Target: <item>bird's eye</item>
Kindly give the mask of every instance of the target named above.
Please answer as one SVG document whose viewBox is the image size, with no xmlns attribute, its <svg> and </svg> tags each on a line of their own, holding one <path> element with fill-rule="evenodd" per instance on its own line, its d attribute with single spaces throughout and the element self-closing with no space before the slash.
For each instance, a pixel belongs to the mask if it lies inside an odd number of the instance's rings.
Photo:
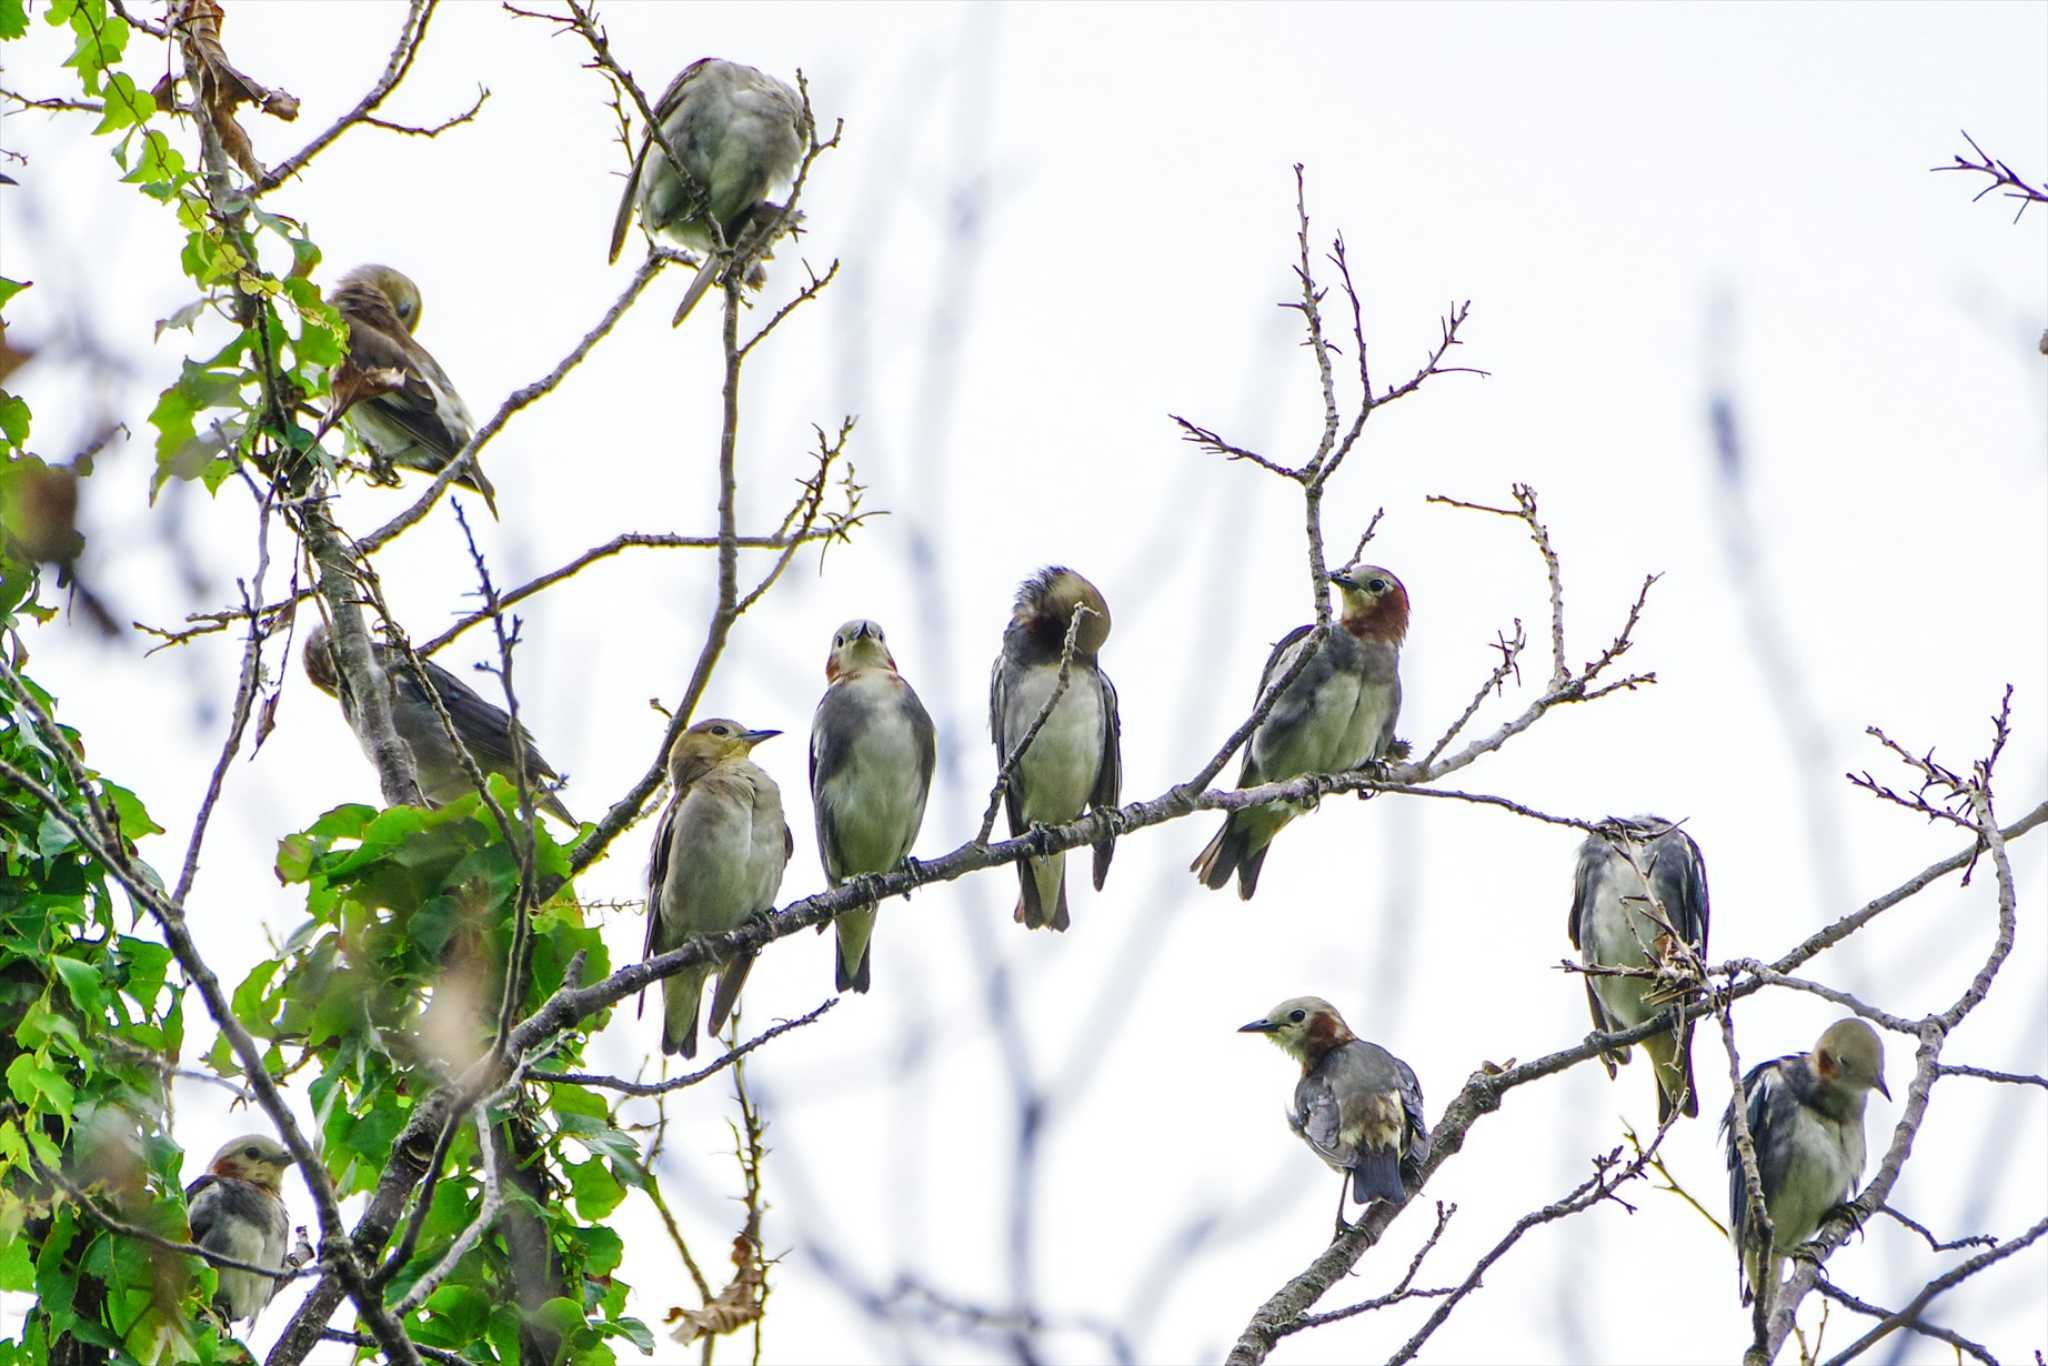
<svg viewBox="0 0 2048 1366">
<path fill-rule="evenodd" d="M 260 1157 L 261 1153 L 259 1147 L 255 1145 L 249 1145 L 244 1150 L 244 1155 L 251 1159 L 256 1159 Z"/>
<path fill-rule="evenodd" d="M 1369 591 L 1376 594 L 1386 592 L 1389 585 L 1385 579 L 1376 577 L 1368 581 L 1367 587 Z"/>
<path fill-rule="evenodd" d="M 713 726 L 711 734 L 721 737 L 727 737 L 730 733 L 729 729 L 723 725 Z"/>
<path fill-rule="evenodd" d="M 1298 1009 L 1291 1012 L 1289 1018 L 1291 1022 L 1299 1024 L 1305 1021 L 1306 1015 L 1305 1011 Z"/>
</svg>

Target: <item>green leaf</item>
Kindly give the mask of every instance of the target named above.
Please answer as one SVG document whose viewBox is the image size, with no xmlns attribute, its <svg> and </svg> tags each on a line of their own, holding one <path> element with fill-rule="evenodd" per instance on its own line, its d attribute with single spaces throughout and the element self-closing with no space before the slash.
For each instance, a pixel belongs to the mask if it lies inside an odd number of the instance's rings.
<svg viewBox="0 0 2048 1366">
<path fill-rule="evenodd" d="M 651 1329 L 643 1322 L 635 1318 L 623 1317 L 601 1323 L 601 1330 L 615 1333 L 632 1341 L 643 1355 L 652 1355 L 655 1350 L 655 1340 Z"/>
<path fill-rule="evenodd" d="M 8 1086 L 16 1099 L 34 1107 L 39 1099 L 48 1103 L 44 1107 L 69 1121 L 75 1100 L 75 1089 L 57 1072 L 37 1062 L 31 1054 L 18 1055 L 7 1071 Z"/>
<path fill-rule="evenodd" d="M 32 286 L 32 282 L 14 280 L 0 275 L 0 307 L 2 307 L 17 294 Z M 4 15 L 6 7 L 9 3 L 18 3 L 18 0 L 0 0 L 0 15 Z"/>
<path fill-rule="evenodd" d="M 29 1243 L 27 1239 L 15 1237 L 0 1241 L 0 1292 L 23 1292 L 32 1289 L 34 1284 L 34 1266 L 29 1254 Z M 0 0 L 0 15 L 4 15 L 5 0 Z"/>
<path fill-rule="evenodd" d="M 131 840 L 150 834 L 163 833 L 164 829 L 151 818 L 141 800 L 129 789 L 102 779 L 101 786 L 118 813 L 121 833 Z"/>
<path fill-rule="evenodd" d="M 573 1235 L 583 1250 L 583 1273 L 587 1276 L 605 1276 L 615 1271 L 623 1260 L 623 1241 L 620 1235 L 610 1227 L 600 1225 L 575 1230 Z"/>
<path fill-rule="evenodd" d="M 100 1009 L 103 995 L 99 973 L 93 966 L 78 958 L 60 955 L 49 960 L 78 1009 L 89 1017 L 95 1016 Z"/>
<path fill-rule="evenodd" d="M 147 121 L 156 111 L 154 100 L 148 92 L 137 88 L 132 77 L 116 71 L 107 79 L 103 97 L 103 118 L 94 131 L 95 135 L 111 132 Z M 108 32 L 114 26 L 110 22 Z"/>
<path fill-rule="evenodd" d="M 624 1198 L 625 1192 L 613 1176 L 602 1158 L 594 1158 L 584 1163 L 563 1163 L 564 1173 L 569 1179 L 577 1214 L 584 1219 L 601 1220 L 611 1213 Z"/>
<path fill-rule="evenodd" d="M 69 827 L 52 811 L 45 809 L 38 826 L 37 837 L 37 854 L 41 859 L 50 860 L 73 846 L 77 842 Z"/>
<path fill-rule="evenodd" d="M 28 25 L 25 0 L 0 0 L 0 39 L 14 39 L 26 35 Z"/>
<path fill-rule="evenodd" d="M 443 1283 L 425 1302 L 424 1308 L 445 1321 L 440 1326 L 453 1342 L 464 1343 L 477 1337 L 484 1331 L 491 1309 L 491 1298 L 471 1286 Z"/>
<path fill-rule="evenodd" d="M 31 420 L 31 410 L 25 400 L 16 395 L 0 394 L 0 435 L 4 435 L 9 445 L 18 449 L 24 445 L 29 435 Z"/>
</svg>

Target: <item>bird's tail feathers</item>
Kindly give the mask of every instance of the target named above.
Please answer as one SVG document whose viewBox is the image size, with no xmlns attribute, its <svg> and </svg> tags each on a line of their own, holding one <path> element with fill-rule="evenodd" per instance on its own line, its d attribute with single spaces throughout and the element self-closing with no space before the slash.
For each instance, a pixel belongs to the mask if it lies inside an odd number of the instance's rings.
<svg viewBox="0 0 2048 1366">
<path fill-rule="evenodd" d="M 1668 1121 L 1675 1109 L 1688 1117 L 1698 1117 L 1699 1106 L 1690 1053 L 1691 1029 L 1687 1026 L 1681 1039 L 1675 1040 L 1667 1033 L 1660 1033 L 1644 1041 L 1643 1045 L 1654 1065 L 1654 1076 L 1658 1090 L 1659 1125 Z"/>
<path fill-rule="evenodd" d="M 1362 1205 L 1374 1199 L 1383 1199 L 1398 1203 L 1407 1199 L 1407 1191 L 1403 1183 L 1399 1155 L 1392 1149 L 1361 1147 L 1352 1172 L 1352 1190 L 1354 1199 Z"/>
<path fill-rule="evenodd" d="M 665 1054 L 679 1053 L 686 1058 L 694 1058 L 697 1048 L 697 1029 L 703 987 L 707 973 L 705 969 L 693 968 L 663 980 L 661 984 L 664 1004 L 662 1049 Z"/>
<path fill-rule="evenodd" d="M 721 1031 L 737 1001 L 754 961 L 754 955 L 750 953 L 726 963 L 720 972 L 717 985 L 714 991 L 710 1011 L 709 1030 L 714 1035 Z"/>
<path fill-rule="evenodd" d="M 1220 890 L 1226 885 L 1244 855 L 1247 837 L 1234 816 L 1230 814 L 1207 845 L 1190 865 L 1190 869 L 1202 884 L 1212 890 Z"/>
<path fill-rule="evenodd" d="M 1020 898 L 1015 914 L 1016 919 L 1031 929 L 1051 928 L 1056 931 L 1064 931 L 1070 926 L 1064 878 L 1064 853 L 1041 857 L 1029 857 L 1019 862 Z"/>
<path fill-rule="evenodd" d="M 872 909 L 843 913 L 834 922 L 837 939 L 835 958 L 835 989 L 840 992 L 852 991 L 865 993 L 869 990 L 872 935 L 877 913 Z"/>
<path fill-rule="evenodd" d="M 1108 839 L 1093 846 L 1093 886 L 1099 893 L 1104 887 L 1114 852 L 1114 839 Z"/>
</svg>

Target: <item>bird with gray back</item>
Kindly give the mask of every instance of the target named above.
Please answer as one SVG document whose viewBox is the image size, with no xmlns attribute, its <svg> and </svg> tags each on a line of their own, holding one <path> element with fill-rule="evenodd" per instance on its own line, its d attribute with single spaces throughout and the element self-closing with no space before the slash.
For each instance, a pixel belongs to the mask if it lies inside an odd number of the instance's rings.
<svg viewBox="0 0 2048 1366">
<path fill-rule="evenodd" d="M 1866 1160 L 1864 1113 L 1867 1092 L 1874 1088 L 1890 1100 L 1883 1074 L 1883 1047 L 1875 1029 L 1852 1016 L 1829 1026 L 1809 1053 L 1786 1056 L 1757 1065 L 1743 1078 L 1742 1099 L 1773 1235 L 1767 1254 L 1754 1247 L 1747 1187 L 1735 1133 L 1733 1100 L 1722 1118 L 1729 1182 L 1730 1231 L 1738 1252 L 1738 1284 L 1743 1305 L 1757 1293 L 1776 1294 L 1785 1258 L 1813 1236 L 1828 1213 L 1846 1202 L 1861 1179 Z"/>
<path fill-rule="evenodd" d="M 667 759 L 673 794 L 656 827 L 648 872 L 648 923 L 643 958 L 678 948 L 693 935 L 720 933 L 771 910 L 793 848 L 793 837 L 784 818 L 778 784 L 748 757 L 756 746 L 782 732 L 749 729 L 730 719 L 716 718 L 694 723 L 676 740 Z M 703 963 L 661 980 L 664 1008 L 662 1051 L 695 1057 L 701 990 L 715 968 Z M 710 1033 L 722 1030 L 750 971 L 754 955 L 749 952 L 721 965 L 710 1009 Z"/>
<path fill-rule="evenodd" d="M 424 310 L 419 289 L 411 279 L 391 267 L 373 264 L 356 267 L 341 278 L 329 300 L 349 326 L 348 350 L 331 381 L 332 405 L 324 427 L 343 416 L 374 457 L 382 463 L 438 474 L 471 441 L 476 426 L 467 406 L 438 362 L 413 336 Z M 479 493 L 496 519 L 495 490 L 472 456 L 456 483 Z"/>
<path fill-rule="evenodd" d="M 1003 797 L 1011 835 L 1020 837 L 1035 827 L 1073 821 L 1086 810 L 1114 811 L 1121 791 L 1121 725 L 1116 692 L 1098 659 L 1112 626 L 1106 601 L 1093 583 L 1066 567 L 1049 566 L 1021 584 L 991 677 L 990 725 L 1000 767 L 1020 755 Z M 1014 918 L 1028 927 L 1064 931 L 1070 924 L 1062 853 L 1029 856 L 1018 863 L 1021 891 Z M 1074 631 L 1074 649 L 1066 687 L 1028 747 L 1023 744 L 1039 714 L 1056 694 L 1070 624 Z M 1105 836 L 1094 844 L 1094 887 L 1102 889 L 1114 850 L 1113 836 Z"/>
<path fill-rule="evenodd" d="M 1239 1027 L 1239 1032 L 1264 1034 L 1302 1067 L 1287 1122 L 1327 1166 L 1343 1175 L 1336 1221 L 1338 1236 L 1349 1228 L 1344 1216 L 1347 1194 L 1363 1206 L 1376 1199 L 1404 1203 L 1419 1183 L 1431 1146 L 1420 1083 L 1410 1066 L 1378 1045 L 1355 1036 L 1335 1008 L 1321 998 L 1306 996 L 1283 1001 L 1264 1016 Z"/>
<path fill-rule="evenodd" d="M 290 1217 L 281 1196 L 282 1173 L 293 1164 L 289 1151 L 269 1135 L 249 1133 L 220 1147 L 205 1173 L 186 1187 L 187 1215 L 193 1242 L 202 1249 L 243 1262 L 285 1270 Z M 235 1268 L 218 1267 L 214 1307 L 227 1321 L 254 1320 L 271 1300 L 279 1284 L 274 1277 Z"/>
<path fill-rule="evenodd" d="M 828 686 L 815 711 L 810 744 L 810 780 L 820 858 L 830 886 L 836 888 L 851 879 L 888 872 L 906 861 L 921 825 L 937 758 L 935 728 L 913 688 L 901 676 L 878 623 L 853 619 L 836 630 L 826 666 Z M 867 992 L 871 984 L 870 952 L 877 909 L 873 906 L 841 913 L 832 923 L 836 933 L 835 990 Z"/>
<path fill-rule="evenodd" d="M 1628 820 L 1612 818 L 1583 842 L 1579 850 L 1568 930 L 1585 966 L 1652 971 L 1674 957 L 1680 944 L 1703 962 L 1707 949 L 1709 913 L 1708 886 L 1701 851 L 1685 831 L 1658 816 L 1642 815 Z M 1602 1033 L 1634 1028 L 1688 993 L 1650 976 L 1588 974 L 1582 976 L 1594 1026 Z M 1700 1111 L 1691 1063 L 1692 1020 L 1673 1031 L 1661 1031 L 1639 1044 L 1652 1063 L 1660 1126 L 1676 1112 L 1695 1117 Z M 1609 1077 L 1630 1057 L 1626 1047 L 1602 1055 Z"/>
<path fill-rule="evenodd" d="M 675 313 L 672 325 L 680 325 L 716 278 L 724 253 L 739 245 L 743 233 L 768 229 L 783 208 L 765 201 L 771 188 L 790 177 L 805 146 L 802 98 L 788 84 L 753 67 L 712 57 L 693 63 L 676 76 L 653 107 L 663 133 L 681 161 L 681 173 L 658 141 L 645 131 L 615 217 L 609 259 L 618 260 L 636 206 L 646 231 L 670 237 L 707 257 Z"/>
<path fill-rule="evenodd" d="M 1409 600 L 1404 585 L 1390 572 L 1376 566 L 1358 566 L 1328 575 L 1340 591 L 1339 619 L 1305 667 L 1285 689 L 1248 740 L 1237 788 L 1243 789 L 1313 773 L 1340 773 L 1392 756 L 1401 701 L 1398 655 L 1408 626 Z M 1252 899 L 1271 840 L 1310 803 L 1271 802 L 1229 813 L 1217 833 L 1189 867 L 1204 886 L 1220 890 L 1235 875 L 1241 900 Z M 1273 648 L 1262 671 L 1256 704 L 1314 643 L 1312 624 L 1293 629 Z"/>
<path fill-rule="evenodd" d="M 424 659 L 420 665 L 461 741 L 480 771 L 518 782 L 514 743 L 523 751 L 525 772 L 535 806 L 575 829 L 577 822 L 549 784 L 560 784 L 560 776 L 539 752 L 526 728 L 448 671 Z M 371 643 L 376 674 L 385 686 L 394 728 L 413 756 L 417 784 L 429 806 L 439 807 L 476 791 L 425 689 L 405 660 L 382 642 Z M 330 627 L 322 623 L 308 635 L 302 654 L 307 677 L 322 690 L 337 698 L 367 757 L 375 759 L 370 739 L 362 734 L 356 701 L 347 691 L 332 650 Z"/>
</svg>

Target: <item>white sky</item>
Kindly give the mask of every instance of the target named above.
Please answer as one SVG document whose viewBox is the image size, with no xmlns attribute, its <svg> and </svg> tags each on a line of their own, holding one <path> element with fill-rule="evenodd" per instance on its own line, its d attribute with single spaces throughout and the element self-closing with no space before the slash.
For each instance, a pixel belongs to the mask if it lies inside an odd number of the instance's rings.
<svg viewBox="0 0 2048 1366">
<path fill-rule="evenodd" d="M 1413 371 L 1450 299 L 1475 301 L 1457 375 L 1379 415 L 1325 507 L 1336 554 L 1385 506 L 1373 552 L 1414 595 L 1402 734 L 1437 736 L 1484 677 L 1496 628 L 1530 624 L 1529 683 L 1545 675 L 1541 565 L 1513 524 L 1423 505 L 1429 492 L 1500 502 L 1510 481 L 1534 483 L 1565 565 L 1573 664 L 1597 654 L 1645 572 L 1663 572 L 1628 665 L 1658 673 L 1656 688 L 1554 716 L 1454 782 L 1580 816 L 1648 809 L 1688 819 L 1712 872 L 1714 958 L 1770 955 L 1956 848 L 1958 840 L 1849 789 L 1842 770 L 1886 769 L 1866 724 L 1957 765 L 1983 752 L 2001 686 L 2014 683 L 2017 733 L 2000 770 L 2008 820 L 2040 801 L 2048 760 L 2045 217 L 1971 202 L 1973 178 L 1926 175 L 1973 136 L 2024 174 L 2048 175 L 2048 7 L 904 7 L 608 5 L 613 45 L 650 91 L 707 51 L 809 79 L 847 141 L 814 175 L 803 254 L 844 273 L 748 370 L 742 521 L 778 517 L 816 424 L 859 414 L 853 454 L 877 518 L 853 546 L 806 558 L 737 633 L 705 708 L 791 733 L 757 755 L 782 782 L 799 842 L 784 899 L 817 890 L 802 740 L 834 625 L 873 616 L 939 722 L 952 780 L 935 795 L 918 852 L 937 854 L 973 833 L 991 776 L 985 677 L 1016 579 L 1052 560 L 1086 571 L 1112 602 L 1129 800 L 1189 775 L 1247 708 L 1268 643 L 1308 615 L 1293 491 L 1178 442 L 1168 411 L 1297 460 L 1321 426 L 1312 370 L 1291 329 L 1292 162 L 1306 162 L 1316 238 L 1346 232 L 1383 384 Z M 1561 973 L 1574 837 L 1486 809 L 1395 799 L 1335 802 L 1282 837 L 1252 905 L 1200 891 L 1185 871 L 1212 817 L 1132 836 L 1101 895 L 1077 878 L 1071 934 L 1033 937 L 1011 925 L 1008 871 L 925 892 L 882 918 L 872 993 L 765 1052 L 752 1076 L 771 1119 L 772 1360 L 1002 1357 L 1000 1342 L 883 1332 L 823 1272 L 820 1254 L 880 1294 L 902 1275 L 991 1308 L 1016 1296 L 1007 1223 L 1017 1113 L 987 984 L 998 963 L 1021 1012 L 1031 1075 L 1060 1089 L 1038 1175 L 1031 1298 L 1047 1314 L 1118 1322 L 1147 1361 L 1217 1357 L 1261 1300 L 1324 1246 L 1333 1178 L 1284 1129 L 1289 1065 L 1231 1029 L 1285 995 L 1322 993 L 1419 1071 L 1433 1118 L 1476 1064 L 1572 1044 L 1587 1028 L 1581 986 Z M 626 282 L 603 262 L 622 160 L 579 45 L 483 3 L 446 5 L 387 118 L 432 124 L 492 88 L 479 122 L 429 142 L 357 129 L 266 205 L 306 221 L 333 273 L 367 259 L 404 268 L 427 296 L 421 334 L 481 415 L 555 363 Z M 32 159 L 0 201 L 3 268 L 38 285 L 10 308 L 17 338 L 63 351 L 81 310 L 118 372 L 88 380 L 75 353 L 18 372 L 44 455 L 63 459 L 107 415 L 136 430 L 89 481 L 93 582 L 121 616 L 159 623 L 228 601 L 253 562 L 246 501 L 174 491 L 148 511 L 149 406 L 193 339 L 150 327 L 183 301 L 172 220 L 122 185 L 83 120 L 14 115 L 3 137 Z M 520 581 L 620 532 L 713 530 L 718 371 L 713 307 L 671 334 L 677 277 L 485 454 L 506 520 L 482 532 L 500 582 Z M 1532 1233 L 1430 1344 L 1435 1361 L 1726 1360 L 1746 1337 L 1729 1250 L 1681 1202 L 1638 1185 L 1629 1200 Z M 525 609 L 521 707 L 581 813 L 595 813 L 644 769 L 696 651 L 712 592 L 709 556 L 644 551 L 608 562 Z M 154 660 L 67 623 L 33 638 L 34 666 L 106 769 L 182 833 L 224 728 L 238 648 L 222 638 Z M 377 789 L 338 713 L 291 661 L 278 733 L 233 775 L 191 911 L 202 944 L 231 983 L 299 914 L 269 872 L 277 835 Z M 1450 1284 L 1524 1212 L 1556 1198 L 1655 1109 L 1640 1062 L 1612 1086 L 1595 1066 L 1515 1093 L 1426 1191 L 1460 1208 L 1419 1283 Z M 1943 1234 L 2021 1232 L 2048 1204 L 2048 1123 L 2039 1093 L 1945 1081 L 1894 1202 Z M 243 120 L 270 163 L 343 111 L 382 68 L 402 5 L 231 4 L 224 40 L 243 70 L 304 100 L 298 125 Z M 1814 975 L 1909 1015 L 1953 1000 L 1993 937 L 1989 872 L 1961 893 L 1951 878 L 1813 966 Z M 2042 841 L 2020 845 L 2021 942 L 1991 999 L 1953 1039 L 1949 1061 L 2048 1070 Z M 1787 732 L 1727 547 L 1704 414 L 1714 384 L 1733 394 L 1745 443 L 1761 611 L 1791 641 L 1809 741 Z M 677 1102 L 666 1170 L 700 1261 L 718 1267 L 736 1220 L 723 1086 Z M 2012 1357 L 2048 1342 L 2038 1247 L 1946 1298 L 1936 1318 Z M 469 604 L 461 538 L 444 510 L 379 560 L 396 608 L 421 639 Z M 1855 1294 L 1890 1305 L 1951 1264 L 1886 1222 L 1829 1264 Z M 806 935 L 767 954 L 747 988 L 750 1027 L 815 1006 L 831 982 L 827 944 Z M 1287 1340 L 1277 1359 L 1347 1361 L 1390 1354 L 1428 1312 L 1421 1303 Z M 1836 1012 L 1811 997 L 1769 994 L 1737 1015 L 1746 1060 L 1802 1049 Z M 646 1204 L 617 1213 L 644 1317 L 691 1296 Z M 1705 1117 L 1666 1144 L 1673 1171 L 1713 1209 L 1723 1208 L 1722 1156 Z M 1324 1307 L 1387 1290 L 1431 1225 L 1418 1207 Z M 180 1095 L 190 1169 L 244 1123 L 198 1089 Z M 646 826 L 578 885 L 588 899 L 638 895 Z M 41 19 L 7 86 L 74 94 Z M 636 1070 L 656 1028 L 621 1012 L 591 1051 L 599 1066 Z M 368 531 L 412 496 L 351 487 L 341 519 Z M 1711 1032 L 1695 1054 L 1709 1114 L 1726 1101 L 1726 1059 Z M 1056 1359 L 1099 1359 L 1101 1338 L 1070 1332 L 1044 1340 Z M 639 918 L 607 925 L 616 959 L 638 953 Z M 174 518 L 203 583 L 156 533 Z M 159 869 L 177 866 L 183 836 L 144 845 Z M 1900 1096 L 1911 1049 L 1892 1035 L 1889 1073 Z M 483 655 L 483 633 L 441 657 L 458 669 Z M 1179 1235 L 1209 1217 L 1213 1236 L 1184 1256 Z M 1898 1110 L 1873 1098 L 1874 1147 Z M 770 297 L 798 276 L 786 249 Z"/>
</svg>

